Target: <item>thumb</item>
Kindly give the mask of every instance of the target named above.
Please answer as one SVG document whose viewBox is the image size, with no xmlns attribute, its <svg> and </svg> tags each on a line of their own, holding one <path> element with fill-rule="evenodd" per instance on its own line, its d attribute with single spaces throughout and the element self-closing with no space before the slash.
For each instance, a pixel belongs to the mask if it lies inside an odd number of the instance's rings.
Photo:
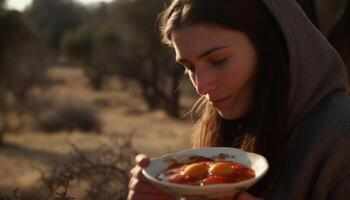
<svg viewBox="0 0 350 200">
<path fill-rule="evenodd" d="M 147 155 L 143 154 L 138 154 L 135 158 L 135 160 L 136 164 L 142 168 L 144 168 L 148 166 L 150 162 L 150 160 Z"/>
</svg>

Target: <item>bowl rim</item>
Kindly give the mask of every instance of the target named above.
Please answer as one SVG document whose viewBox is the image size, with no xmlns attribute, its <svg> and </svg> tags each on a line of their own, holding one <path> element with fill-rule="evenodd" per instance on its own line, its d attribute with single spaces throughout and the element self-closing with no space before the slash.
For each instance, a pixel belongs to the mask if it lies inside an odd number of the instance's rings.
<svg viewBox="0 0 350 200">
<path fill-rule="evenodd" d="M 245 154 L 250 155 L 257 157 L 262 160 L 265 164 L 266 165 L 266 169 L 262 171 L 263 172 L 259 174 L 260 175 L 253 178 L 238 182 L 234 183 L 224 183 L 200 186 L 194 185 L 179 184 L 160 181 L 148 173 L 147 170 L 148 167 L 142 169 L 142 173 L 145 177 L 149 181 L 162 186 L 180 189 L 190 189 L 197 190 L 221 188 L 219 189 L 237 187 L 243 187 L 250 183 L 260 179 L 262 177 L 266 174 L 269 169 L 269 164 L 264 156 L 254 153 L 245 151 L 241 149 L 230 147 L 200 147 L 202 148 L 198 148 L 186 149 L 181 151 L 170 153 L 164 154 L 164 155 L 152 158 L 149 160 L 151 161 L 149 166 L 151 165 L 152 161 L 158 161 L 170 156 L 173 156 L 179 154 L 185 154 L 185 153 L 194 151 L 198 150 L 199 151 L 208 150 L 219 149 L 217 150 L 224 149 L 233 150 L 238 151 Z"/>
</svg>

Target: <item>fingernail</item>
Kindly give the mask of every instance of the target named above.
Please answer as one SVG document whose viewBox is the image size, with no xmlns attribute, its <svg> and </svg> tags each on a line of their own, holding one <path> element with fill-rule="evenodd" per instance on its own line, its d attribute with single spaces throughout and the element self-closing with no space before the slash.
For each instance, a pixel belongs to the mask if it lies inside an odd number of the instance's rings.
<svg viewBox="0 0 350 200">
<path fill-rule="evenodd" d="M 147 156 L 143 154 L 140 154 L 136 156 L 135 160 L 137 164 L 141 167 L 145 167 L 149 165 L 150 161 L 148 157 Z"/>
</svg>

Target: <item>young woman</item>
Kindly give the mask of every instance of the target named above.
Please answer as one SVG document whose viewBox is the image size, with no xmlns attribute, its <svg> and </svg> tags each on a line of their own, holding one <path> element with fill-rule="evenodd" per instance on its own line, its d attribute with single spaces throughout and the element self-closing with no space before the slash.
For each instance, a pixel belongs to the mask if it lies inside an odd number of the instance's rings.
<svg viewBox="0 0 350 200">
<path fill-rule="evenodd" d="M 160 16 L 160 28 L 164 42 L 176 51 L 176 60 L 183 65 L 200 97 L 194 109 L 199 110 L 201 115 L 194 128 L 193 147 L 204 147 L 225 146 L 239 148 L 264 155 L 270 163 L 270 169 L 267 175 L 252 188 L 236 197 L 236 199 L 307 200 L 341 200 L 350 199 L 350 99 L 347 93 L 347 79 L 343 61 L 322 35 L 312 24 L 294 0 L 175 0 Z M 140 170 L 149 163 L 147 157 L 140 155 L 137 159 L 138 165 L 131 172 L 128 200 L 145 199 L 172 199 L 172 197 L 154 188 L 142 177 Z"/>
</svg>

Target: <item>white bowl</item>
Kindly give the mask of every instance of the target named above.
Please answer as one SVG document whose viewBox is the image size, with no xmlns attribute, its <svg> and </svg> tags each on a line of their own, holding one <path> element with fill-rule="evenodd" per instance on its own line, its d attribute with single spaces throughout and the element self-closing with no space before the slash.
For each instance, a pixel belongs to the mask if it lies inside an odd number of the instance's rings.
<svg viewBox="0 0 350 200">
<path fill-rule="evenodd" d="M 203 148 L 191 149 L 165 155 L 156 158 L 152 158 L 149 166 L 143 169 L 142 173 L 153 185 L 167 193 L 171 194 L 177 198 L 196 199 L 206 199 L 232 197 L 239 191 L 249 188 L 257 182 L 267 171 L 269 167 L 267 161 L 263 156 L 253 153 L 246 152 L 236 148 L 216 147 L 210 148 Z M 161 181 L 156 178 L 161 172 L 168 168 L 170 164 L 169 160 L 173 159 L 180 160 L 196 155 L 212 158 L 215 160 L 221 160 L 216 157 L 220 154 L 224 154 L 229 156 L 224 159 L 224 161 L 232 161 L 237 162 L 249 167 L 255 171 L 255 177 L 247 180 L 235 183 L 216 184 L 210 185 L 199 186 L 171 183 L 167 181 Z"/>
</svg>

